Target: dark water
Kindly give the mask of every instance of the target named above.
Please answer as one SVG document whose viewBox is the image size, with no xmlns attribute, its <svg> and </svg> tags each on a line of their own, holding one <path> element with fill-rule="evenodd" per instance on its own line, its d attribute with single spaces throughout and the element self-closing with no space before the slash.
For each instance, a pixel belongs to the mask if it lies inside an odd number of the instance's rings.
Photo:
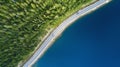
<svg viewBox="0 0 120 67">
<path fill-rule="evenodd" d="M 38 60 L 34 66 L 35 67 L 120 67 L 120 0 L 115 0 L 110 3 L 92 13 L 80 19 L 73 24 L 68 28 L 66 29 L 62 35 L 44 55 L 41 59 Z"/>
</svg>

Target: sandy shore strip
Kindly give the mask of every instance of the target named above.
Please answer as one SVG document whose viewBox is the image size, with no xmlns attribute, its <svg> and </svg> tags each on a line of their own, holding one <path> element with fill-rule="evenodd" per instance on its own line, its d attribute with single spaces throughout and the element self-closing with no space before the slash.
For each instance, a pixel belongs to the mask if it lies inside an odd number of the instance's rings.
<svg viewBox="0 0 120 67">
<path fill-rule="evenodd" d="M 51 45 L 55 40 L 67 27 L 73 23 L 75 22 L 73 21 L 75 21 L 81 17 L 93 11 L 107 3 L 111 1 L 112 0 L 100 0 L 95 3 L 91 5 L 84 8 L 85 9 L 80 10 L 74 14 L 64 21 L 50 34 L 43 43 L 40 47 L 34 54 L 23 66 L 24 67 L 31 67 L 44 53 Z"/>
</svg>

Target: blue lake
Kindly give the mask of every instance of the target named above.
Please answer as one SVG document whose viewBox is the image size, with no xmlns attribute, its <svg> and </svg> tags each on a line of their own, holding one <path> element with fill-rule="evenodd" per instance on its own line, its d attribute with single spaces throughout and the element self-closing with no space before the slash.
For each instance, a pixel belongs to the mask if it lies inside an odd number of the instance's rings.
<svg viewBox="0 0 120 67">
<path fill-rule="evenodd" d="M 73 24 L 66 29 L 63 33 L 46 52 L 43 57 L 38 60 L 33 66 L 34 67 L 120 67 L 120 0 L 113 0 L 112 2 L 91 13 L 79 19 Z"/>
</svg>

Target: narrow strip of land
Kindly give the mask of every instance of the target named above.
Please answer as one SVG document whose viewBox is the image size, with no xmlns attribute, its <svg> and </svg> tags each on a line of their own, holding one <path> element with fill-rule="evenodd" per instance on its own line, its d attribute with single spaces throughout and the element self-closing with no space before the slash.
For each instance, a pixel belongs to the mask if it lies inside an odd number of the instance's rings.
<svg viewBox="0 0 120 67">
<path fill-rule="evenodd" d="M 71 24 L 76 20 L 86 14 L 92 11 L 93 11 L 99 7 L 109 2 L 111 0 L 100 0 L 95 3 L 91 5 L 84 8 L 85 9 L 80 10 L 71 16 L 60 24 L 47 38 L 43 43 L 41 46 L 34 54 L 24 65 L 23 67 L 31 67 L 42 55 L 49 47 L 56 38 L 63 32 L 66 28 L 67 27 Z"/>
</svg>

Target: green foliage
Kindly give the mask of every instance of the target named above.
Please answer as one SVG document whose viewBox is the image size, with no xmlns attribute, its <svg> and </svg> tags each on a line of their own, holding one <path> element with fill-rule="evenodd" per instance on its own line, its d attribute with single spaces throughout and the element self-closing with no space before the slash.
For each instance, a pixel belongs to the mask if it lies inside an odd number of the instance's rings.
<svg viewBox="0 0 120 67">
<path fill-rule="evenodd" d="M 83 4 L 86 4 L 93 1 L 94 0 L 0 0 L 0 67 L 16 67 L 20 61 L 27 59 L 27 58 L 24 57 L 29 57 L 28 55 L 32 52 L 41 40 L 40 38 L 44 37 L 47 33 L 48 31 L 46 30 L 50 28 L 54 28 L 56 27 L 64 20 L 69 16 L 75 12 L 82 7 Z"/>
</svg>

